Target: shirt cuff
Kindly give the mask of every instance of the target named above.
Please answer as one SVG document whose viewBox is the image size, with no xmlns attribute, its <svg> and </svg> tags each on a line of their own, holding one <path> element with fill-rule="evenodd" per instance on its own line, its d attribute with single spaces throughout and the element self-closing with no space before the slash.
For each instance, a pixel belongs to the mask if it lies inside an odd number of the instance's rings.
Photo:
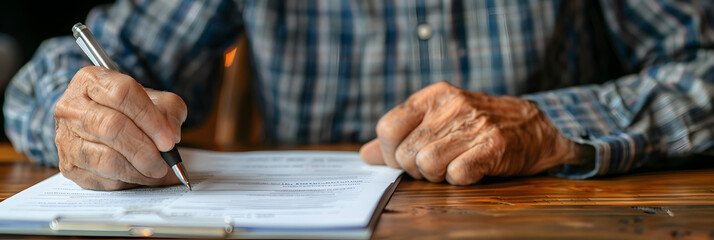
<svg viewBox="0 0 714 240">
<path fill-rule="evenodd" d="M 558 177 L 576 179 L 584 179 L 599 175 L 621 173 L 640 166 L 652 155 L 643 150 L 653 149 L 646 144 L 649 138 L 647 134 L 622 131 L 616 120 L 610 113 L 610 109 L 598 102 L 597 90 L 598 86 L 594 85 L 584 86 L 526 95 L 521 98 L 534 102 L 563 136 L 576 143 L 589 145 L 595 148 L 595 163 L 590 165 L 595 167 L 584 168 L 579 165 L 565 164 L 560 168 L 549 173 Z"/>
</svg>

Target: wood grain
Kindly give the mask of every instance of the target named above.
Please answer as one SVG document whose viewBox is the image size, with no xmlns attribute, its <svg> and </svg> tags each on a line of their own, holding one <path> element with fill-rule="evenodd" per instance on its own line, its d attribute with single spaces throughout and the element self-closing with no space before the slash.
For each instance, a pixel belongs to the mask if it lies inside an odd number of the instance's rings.
<svg viewBox="0 0 714 240">
<path fill-rule="evenodd" d="M 714 166 L 704 164 L 692 169 L 641 172 L 623 176 L 588 180 L 572 180 L 543 176 L 523 178 L 487 178 L 479 184 L 471 186 L 453 186 L 441 183 L 437 184 L 405 178 L 400 185 L 387 206 L 373 235 L 373 239 L 521 239 L 526 238 L 549 239 L 714 239 Z M 0 201 L 58 172 L 53 168 L 34 165 L 8 147 L 0 146 Z M 286 147 L 280 149 L 307 149 L 356 150 L 359 146 L 315 146 L 311 147 Z M 14 238 L 47 239 L 47 236 L 0 236 L 0 238 Z M 53 238 L 78 239 L 84 238 L 53 237 Z M 231 150 L 256 150 L 243 148 Z"/>
<path fill-rule="evenodd" d="M 414 239 L 429 238 L 462 238 L 511 239 L 534 238 L 551 239 L 555 238 L 632 239 L 714 239 L 714 169 L 701 170 L 683 170 L 672 172 L 641 173 L 630 176 L 601 180 L 569 180 L 543 176 L 531 178 L 513 178 L 494 183 L 463 187 L 409 180 L 401 183 L 387 207 L 374 237 L 379 238 L 405 237 Z"/>
</svg>

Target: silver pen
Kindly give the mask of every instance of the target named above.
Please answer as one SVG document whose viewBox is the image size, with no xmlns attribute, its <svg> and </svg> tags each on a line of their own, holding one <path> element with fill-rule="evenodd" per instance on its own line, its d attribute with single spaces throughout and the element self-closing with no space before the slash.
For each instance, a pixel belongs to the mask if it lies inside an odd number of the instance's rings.
<svg viewBox="0 0 714 240">
<path fill-rule="evenodd" d="M 112 70 L 119 71 L 117 65 L 113 62 L 104 49 L 95 38 L 88 28 L 83 23 L 77 23 L 72 27 L 72 31 L 77 43 L 84 52 L 96 66 L 104 67 Z M 192 190 L 187 174 L 176 146 L 167 152 L 161 152 L 161 156 L 174 172 L 180 181 L 190 190 Z"/>
</svg>

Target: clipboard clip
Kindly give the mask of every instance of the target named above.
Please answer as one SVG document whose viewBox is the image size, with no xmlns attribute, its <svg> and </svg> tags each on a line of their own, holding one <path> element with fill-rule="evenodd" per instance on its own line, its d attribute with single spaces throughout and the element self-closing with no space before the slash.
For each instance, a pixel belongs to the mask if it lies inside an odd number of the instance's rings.
<svg viewBox="0 0 714 240">
<path fill-rule="evenodd" d="M 80 235 L 109 236 L 115 236 L 119 235 L 137 237 L 190 237 L 213 238 L 224 238 L 234 232 L 233 222 L 231 217 L 227 216 L 222 218 L 198 218 L 190 216 L 168 216 L 158 211 L 150 210 L 125 210 L 116 214 L 109 214 L 89 216 L 57 216 L 49 224 L 50 229 L 57 231 Z"/>
</svg>

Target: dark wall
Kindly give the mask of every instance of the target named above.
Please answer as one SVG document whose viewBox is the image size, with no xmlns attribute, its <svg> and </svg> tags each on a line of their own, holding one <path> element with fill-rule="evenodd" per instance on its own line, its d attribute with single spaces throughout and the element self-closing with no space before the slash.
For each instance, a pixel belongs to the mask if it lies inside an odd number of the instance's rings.
<svg viewBox="0 0 714 240">
<path fill-rule="evenodd" d="M 65 35 L 71 35 L 71 27 L 78 22 L 84 22 L 89 11 L 93 6 L 114 2 L 106 0 L 73 0 L 51 1 L 13 0 L 11 1 L 0 1 L 0 33 L 4 33 L 12 36 L 21 45 L 23 62 L 27 62 L 34 52 L 34 51 L 43 40 L 51 37 Z"/>
<path fill-rule="evenodd" d="M 51 1 L 23 0 L 11 0 L 7 1 L 0 1 L 0 34 L 8 35 L 15 40 L 17 44 L 19 61 L 22 65 L 30 59 L 36 49 L 42 41 L 48 38 L 65 35 L 71 35 L 71 27 L 78 22 L 84 22 L 89 11 L 92 7 L 113 2 L 106 0 L 73 0 Z M 0 130 L 0 141 L 7 141 L 5 134 L 2 115 L 0 117 Z M 3 101 L 5 85 L 0 85 L 0 90 L 4 91 L 0 95 L 0 107 Z M 11 58 L 12 56 L 3 55 L 0 58 Z M 0 83 L 5 83 L 8 79 L 0 79 Z"/>
</svg>

